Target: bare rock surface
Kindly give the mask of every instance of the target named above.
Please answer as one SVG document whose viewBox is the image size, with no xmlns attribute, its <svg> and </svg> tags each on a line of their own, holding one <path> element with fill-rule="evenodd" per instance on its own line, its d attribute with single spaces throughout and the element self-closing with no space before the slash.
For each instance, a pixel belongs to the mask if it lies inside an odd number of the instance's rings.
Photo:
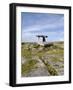
<svg viewBox="0 0 73 90">
<path fill-rule="evenodd" d="M 39 67 L 36 69 L 31 70 L 31 72 L 27 74 L 27 77 L 31 76 L 30 77 L 43 76 L 49 76 L 50 75 L 46 69 L 47 68 L 41 67 Z"/>
</svg>

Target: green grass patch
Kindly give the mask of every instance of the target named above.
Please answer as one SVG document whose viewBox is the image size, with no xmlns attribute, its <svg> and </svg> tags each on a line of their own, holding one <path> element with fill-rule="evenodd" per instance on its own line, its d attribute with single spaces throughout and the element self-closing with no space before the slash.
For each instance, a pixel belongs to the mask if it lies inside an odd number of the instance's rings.
<svg viewBox="0 0 73 90">
<path fill-rule="evenodd" d="M 58 73 L 55 68 L 52 68 L 54 67 L 49 64 L 47 64 L 48 71 L 50 74 L 50 75 L 54 76 L 58 75 Z"/>
<path fill-rule="evenodd" d="M 22 64 L 21 71 L 22 75 L 26 75 L 28 73 L 33 69 L 34 69 L 36 64 L 38 61 L 34 60 L 29 60 L 24 64 Z"/>
<path fill-rule="evenodd" d="M 41 57 L 45 54 L 44 53 L 43 51 L 39 51 L 39 53 L 38 51 L 36 55 L 39 57 Z"/>
<path fill-rule="evenodd" d="M 26 58 L 31 58 L 32 56 L 31 51 L 28 49 L 22 49 L 21 56 L 25 57 Z"/>
<path fill-rule="evenodd" d="M 46 68 L 50 74 L 50 75 L 54 76 L 58 75 L 58 73 L 56 69 L 50 64 L 47 62 L 45 62 L 40 56 L 40 58 L 44 64 L 45 64 Z"/>
<path fill-rule="evenodd" d="M 60 62 L 60 58 L 56 57 L 52 57 L 51 60 L 51 61 L 57 63 L 55 62 Z"/>
<path fill-rule="evenodd" d="M 60 68 L 64 68 L 64 65 L 63 65 L 61 66 L 60 67 Z"/>
<path fill-rule="evenodd" d="M 50 54 L 64 54 L 64 50 L 58 49 L 54 49 L 52 50 L 48 50 L 47 53 Z"/>
<path fill-rule="evenodd" d="M 35 48 L 39 48 L 41 46 L 37 44 L 34 44 L 33 47 Z"/>
</svg>

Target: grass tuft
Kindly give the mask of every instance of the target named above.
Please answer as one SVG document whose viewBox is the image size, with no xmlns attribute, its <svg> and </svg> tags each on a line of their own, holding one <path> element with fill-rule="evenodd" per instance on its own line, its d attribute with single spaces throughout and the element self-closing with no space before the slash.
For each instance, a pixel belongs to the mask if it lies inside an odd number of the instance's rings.
<svg viewBox="0 0 73 90">
<path fill-rule="evenodd" d="M 21 70 L 22 70 L 21 74 L 22 72 L 22 75 L 26 75 L 28 73 L 33 69 L 34 69 L 37 62 L 36 60 L 28 60 L 26 63 L 22 64 Z"/>
</svg>

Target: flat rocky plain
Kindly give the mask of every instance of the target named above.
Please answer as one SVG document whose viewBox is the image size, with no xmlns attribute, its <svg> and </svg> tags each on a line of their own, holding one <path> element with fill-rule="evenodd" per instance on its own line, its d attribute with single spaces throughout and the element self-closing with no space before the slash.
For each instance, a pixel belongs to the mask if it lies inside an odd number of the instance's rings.
<svg viewBox="0 0 73 90">
<path fill-rule="evenodd" d="M 45 76 L 59 76 L 64 75 L 64 42 L 53 42 L 51 43 L 46 44 L 48 45 L 43 46 L 39 45 L 36 43 L 21 43 L 21 57 L 22 55 L 21 60 L 21 76 L 24 77 L 30 77 Z"/>
</svg>

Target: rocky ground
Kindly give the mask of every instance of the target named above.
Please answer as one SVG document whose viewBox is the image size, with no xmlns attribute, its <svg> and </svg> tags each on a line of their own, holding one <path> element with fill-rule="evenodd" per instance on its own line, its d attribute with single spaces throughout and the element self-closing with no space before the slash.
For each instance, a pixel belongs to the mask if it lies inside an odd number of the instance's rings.
<svg viewBox="0 0 73 90">
<path fill-rule="evenodd" d="M 22 43 L 21 53 L 22 57 L 21 62 L 21 73 L 22 77 L 29 77 L 44 76 L 57 76 L 64 75 L 64 42 L 54 42 L 51 44 L 48 43 L 47 45 L 43 46 L 41 46 L 35 43 Z"/>
</svg>

